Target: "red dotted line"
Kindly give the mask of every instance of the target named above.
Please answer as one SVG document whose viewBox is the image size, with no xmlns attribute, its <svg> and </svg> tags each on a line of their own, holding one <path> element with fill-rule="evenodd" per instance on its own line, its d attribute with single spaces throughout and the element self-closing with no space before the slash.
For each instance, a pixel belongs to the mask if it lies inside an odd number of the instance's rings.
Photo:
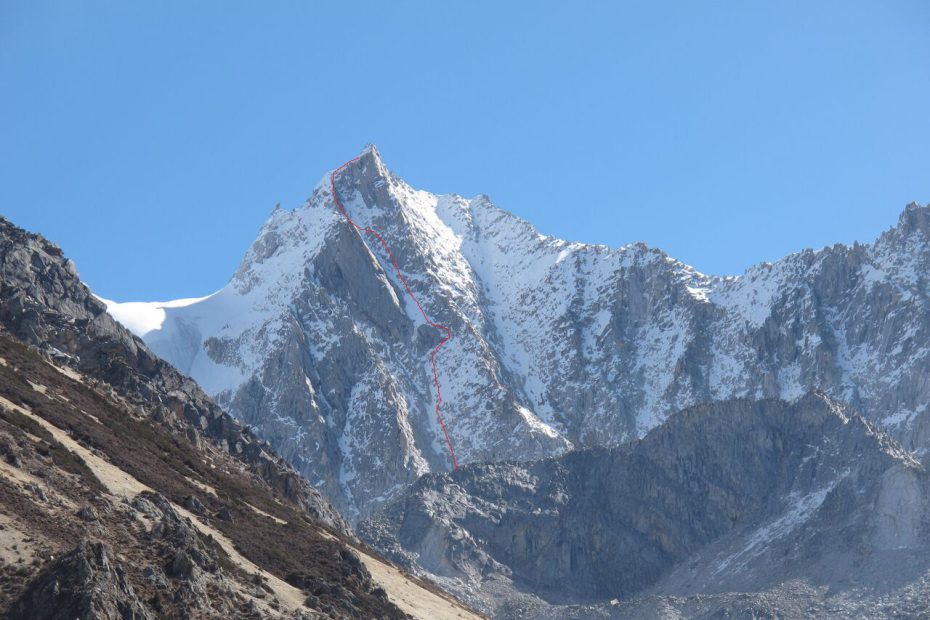
<svg viewBox="0 0 930 620">
<path fill-rule="evenodd" d="M 427 315 L 403 276 L 394 255 L 386 242 L 376 230 L 356 224 L 351 218 L 338 198 L 335 186 L 335 178 L 338 173 L 351 164 L 361 159 L 357 156 L 333 171 L 331 175 L 331 189 L 334 202 L 348 222 L 359 231 L 372 234 L 376 237 L 390 257 L 397 274 L 407 293 L 414 302 L 428 325 L 444 331 L 446 335 L 431 352 L 431 361 L 437 395 L 436 410 L 436 417 L 442 430 L 452 459 L 453 469 L 457 469 L 457 462 L 452 442 L 440 413 L 440 407 L 442 400 L 435 359 L 437 351 L 452 338 L 452 333 L 449 327 L 432 322 Z"/>
</svg>

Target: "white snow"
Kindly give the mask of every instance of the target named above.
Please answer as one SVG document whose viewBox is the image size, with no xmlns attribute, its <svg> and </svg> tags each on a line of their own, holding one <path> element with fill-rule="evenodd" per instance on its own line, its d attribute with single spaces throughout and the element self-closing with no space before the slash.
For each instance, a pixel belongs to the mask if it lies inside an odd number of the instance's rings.
<svg viewBox="0 0 930 620">
<path fill-rule="evenodd" d="M 142 338 L 150 332 L 161 328 L 167 316 L 166 309 L 181 308 L 203 301 L 209 297 L 179 299 L 165 302 L 118 302 L 97 296 L 96 297 L 107 306 L 107 312 L 138 337 Z"/>
<path fill-rule="evenodd" d="M 755 557 L 759 556 L 767 547 L 770 542 L 785 537 L 811 518 L 821 506 L 828 495 L 848 472 L 816 491 L 802 495 L 795 493 L 788 497 L 791 502 L 781 516 L 757 529 L 747 540 L 743 548 L 718 563 L 715 574 L 728 570 L 739 570 Z"/>
<path fill-rule="evenodd" d="M 543 422 L 531 411 L 521 405 L 517 405 L 517 410 L 529 427 L 549 437 L 554 438 L 558 437 L 560 435 L 553 428 Z"/>
</svg>

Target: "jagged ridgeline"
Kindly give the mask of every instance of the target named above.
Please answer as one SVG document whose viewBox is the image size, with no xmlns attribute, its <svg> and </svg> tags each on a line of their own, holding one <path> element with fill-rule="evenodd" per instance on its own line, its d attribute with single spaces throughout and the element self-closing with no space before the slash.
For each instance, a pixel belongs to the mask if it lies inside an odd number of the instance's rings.
<svg viewBox="0 0 930 620">
<path fill-rule="evenodd" d="M 338 512 L 268 445 L 220 409 L 193 381 L 160 359 L 105 312 L 105 308 L 80 281 L 74 266 L 55 246 L 0 219 L 0 615 L 11 618 L 317 618 L 473 617 L 472 613 L 434 587 L 418 581 L 378 558 L 355 538 Z"/>
</svg>

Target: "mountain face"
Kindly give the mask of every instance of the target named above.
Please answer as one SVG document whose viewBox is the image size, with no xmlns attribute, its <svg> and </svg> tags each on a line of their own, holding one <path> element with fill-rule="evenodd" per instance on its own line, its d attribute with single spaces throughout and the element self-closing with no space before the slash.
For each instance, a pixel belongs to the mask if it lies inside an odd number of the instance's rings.
<svg viewBox="0 0 930 620">
<path fill-rule="evenodd" d="M 927 275 L 930 269 L 930 209 L 910 204 L 897 225 L 871 244 L 806 250 L 734 277 L 709 277 L 641 243 L 614 249 L 544 237 L 529 224 L 495 207 L 486 196 L 470 199 L 415 190 L 387 170 L 374 147 L 336 175 L 335 188 L 351 219 L 382 234 L 418 301 L 432 321 L 450 327 L 454 337 L 436 354 L 443 416 L 460 463 L 534 459 L 559 455 L 574 447 L 613 446 L 640 437 L 682 407 L 732 398 L 795 398 L 814 388 L 854 407 L 909 448 L 924 450 L 930 441 L 930 330 Z M 267 441 L 353 520 L 369 515 L 425 473 L 450 470 L 450 458 L 434 414 L 436 401 L 428 354 L 444 335 L 425 323 L 378 240 L 352 227 L 336 209 L 327 175 L 304 206 L 291 211 L 275 209 L 227 286 L 207 298 L 163 303 L 109 304 L 110 313 L 134 329 L 156 353 L 195 379 L 229 411 Z"/>
<path fill-rule="evenodd" d="M 324 498 L 269 447 L 219 408 L 197 385 L 158 357 L 107 314 L 104 307 L 79 280 L 74 266 L 55 246 L 0 219 L 0 616 L 13 619 L 282 618 L 476 618 L 462 605 L 375 556 L 352 536 L 345 521 Z"/>
<path fill-rule="evenodd" d="M 927 443 L 928 364 L 928 209 L 910 205 L 897 225 L 872 244 L 807 251 L 751 269 L 742 277 L 712 278 L 640 244 L 616 249 L 561 241 L 540 235 L 532 226 L 494 207 L 485 196 L 470 200 L 415 191 L 386 169 L 376 150 L 370 148 L 336 176 L 335 189 L 353 221 L 381 232 L 418 300 L 432 320 L 451 327 L 454 337 L 437 355 L 443 414 L 460 462 L 525 460 L 560 454 L 573 446 L 616 445 L 642 435 L 675 411 L 699 403 L 737 397 L 796 397 L 814 387 L 853 405 L 913 448 Z M 336 209 L 327 176 L 304 206 L 291 212 L 276 208 L 227 286 L 208 298 L 160 304 L 110 304 L 110 313 L 134 327 L 153 351 L 193 377 L 237 418 L 253 428 L 352 519 L 366 515 L 426 472 L 449 470 L 450 459 L 434 415 L 435 397 L 428 354 L 443 334 L 425 324 L 378 241 L 353 228 Z"/>
<path fill-rule="evenodd" d="M 922 617 L 930 612 L 930 480 L 924 467 L 907 451 L 862 418 L 824 396 L 812 393 L 793 402 L 736 400 L 701 405 L 674 415 L 639 441 L 621 447 L 586 449 L 534 463 L 471 464 L 451 473 L 425 475 L 403 496 L 364 523 L 361 530 L 374 544 L 499 617 L 680 617 L 731 614 L 736 617 Z M 733 592 L 756 593 L 738 601 Z"/>
</svg>

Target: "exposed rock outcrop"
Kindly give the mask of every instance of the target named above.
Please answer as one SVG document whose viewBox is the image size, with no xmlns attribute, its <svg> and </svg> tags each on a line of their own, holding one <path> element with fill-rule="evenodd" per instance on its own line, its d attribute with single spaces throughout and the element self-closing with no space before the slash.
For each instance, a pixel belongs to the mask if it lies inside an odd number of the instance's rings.
<svg viewBox="0 0 930 620">
<path fill-rule="evenodd" d="M 551 605 L 602 603 L 646 596 L 694 596 L 722 592 L 765 592 L 795 581 L 830 590 L 830 596 L 866 599 L 876 604 L 880 594 L 919 583 L 930 572 L 930 479 L 918 460 L 865 420 L 822 395 L 811 394 L 794 402 L 737 400 L 698 406 L 675 415 L 640 441 L 621 448 L 583 450 L 531 464 L 470 465 L 450 474 L 425 476 L 402 498 L 362 525 L 360 531 L 378 548 L 394 550 L 394 558 L 430 574 L 447 587 L 502 615 L 514 614 L 522 603 L 537 611 Z M 767 614 L 780 603 L 774 596 Z"/>
<path fill-rule="evenodd" d="M 156 618 L 139 599 L 126 577 L 126 570 L 120 565 L 112 565 L 104 543 L 82 540 L 74 549 L 52 562 L 31 585 L 7 616 L 12 620 L 152 620 Z"/>
</svg>

